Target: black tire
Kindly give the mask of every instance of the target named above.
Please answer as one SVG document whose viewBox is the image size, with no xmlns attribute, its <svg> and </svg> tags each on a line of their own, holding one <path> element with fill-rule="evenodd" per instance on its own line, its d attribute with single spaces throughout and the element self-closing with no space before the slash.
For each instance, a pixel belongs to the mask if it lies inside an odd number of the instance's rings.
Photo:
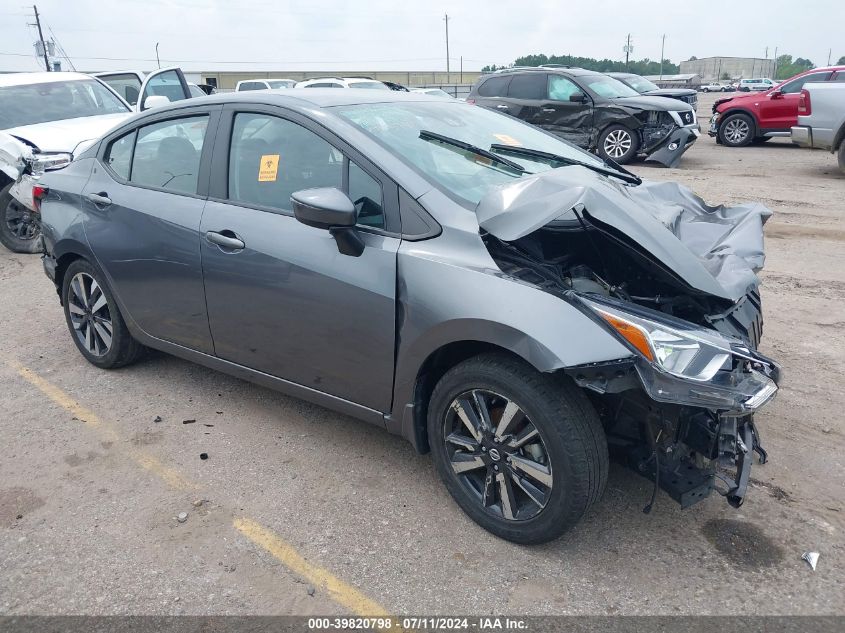
<svg viewBox="0 0 845 633">
<path fill-rule="evenodd" d="M 752 140 L 752 144 L 757 145 L 763 144 L 771 140 L 774 137 L 768 137 L 764 136 L 762 137 L 756 137 Z"/>
<path fill-rule="evenodd" d="M 741 147 L 749 145 L 755 139 L 755 125 L 753 120 L 749 115 L 742 113 L 735 113 L 729 115 L 722 120 L 719 125 L 718 134 L 719 138 L 723 145 L 730 147 Z"/>
<path fill-rule="evenodd" d="M 115 301 L 114 297 L 101 272 L 85 259 L 77 259 L 70 264 L 64 274 L 62 286 L 62 300 L 66 320 L 72 339 L 81 353 L 91 364 L 104 369 L 118 368 L 136 362 L 144 352 L 144 348 L 130 334 Z M 100 294 L 93 288 L 92 281 L 99 287 Z M 105 304 L 98 308 L 101 297 L 105 299 Z M 87 301 L 80 299 L 80 295 L 91 298 Z M 106 341 L 109 330 L 111 330 L 111 339 Z"/>
<path fill-rule="evenodd" d="M 619 164 L 626 164 L 632 161 L 637 155 L 639 147 L 639 138 L 638 134 L 622 124 L 616 124 L 610 126 L 603 131 L 599 138 L 597 152 L 603 158 L 609 158 Z"/>
<path fill-rule="evenodd" d="M 838 163 L 840 170 L 845 174 L 845 139 L 840 144 L 837 155 Z"/>
<path fill-rule="evenodd" d="M 540 373 L 524 362 L 502 354 L 484 354 L 470 359 L 450 369 L 437 384 L 431 397 L 428 410 L 428 436 L 437 470 L 447 489 L 464 512 L 484 529 L 506 540 L 524 544 L 537 544 L 555 539 L 577 523 L 604 491 L 608 473 L 608 447 L 603 429 L 594 409 L 584 394 L 567 377 Z M 479 409 L 466 399 L 477 390 L 483 392 L 489 406 L 490 429 L 498 424 L 512 403 L 524 414 L 521 433 L 503 434 L 502 439 L 482 438 L 474 450 L 454 440 L 456 429 L 466 430 L 452 403 L 465 402 L 475 411 Z M 532 501 L 525 484 L 537 484 L 533 491 L 546 487 L 533 479 L 518 462 L 538 464 L 548 464 L 545 476 L 551 484 L 545 491 L 542 504 Z M 485 466 L 475 466 L 466 473 L 457 474 L 453 464 L 486 458 Z M 503 488 L 511 488 L 510 497 L 518 511 L 512 518 L 506 518 Z M 529 435 L 528 428 L 536 429 L 540 437 L 513 452 L 512 444 Z M 497 504 L 483 502 L 488 484 L 499 499 Z M 493 447 L 503 454 L 492 459 Z"/>
<path fill-rule="evenodd" d="M 708 88 L 704 88 L 703 87 L 702 92 L 707 93 L 709 93 L 709 89 Z"/>
<path fill-rule="evenodd" d="M 27 209 L 11 196 L 10 192 L 13 182 L 0 189 L 0 243 L 13 252 L 30 254 L 40 252 L 40 228 L 37 215 Z"/>
</svg>

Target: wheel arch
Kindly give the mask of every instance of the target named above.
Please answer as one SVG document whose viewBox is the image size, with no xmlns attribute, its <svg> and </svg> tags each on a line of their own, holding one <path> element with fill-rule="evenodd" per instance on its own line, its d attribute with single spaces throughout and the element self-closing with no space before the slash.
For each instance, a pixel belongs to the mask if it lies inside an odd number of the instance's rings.
<svg viewBox="0 0 845 633">
<path fill-rule="evenodd" d="M 832 148 L 833 153 L 838 150 L 840 145 L 845 141 L 845 121 L 840 126 L 834 138 Z"/>
<path fill-rule="evenodd" d="M 84 259 L 90 263 L 96 268 L 100 268 L 99 267 L 93 255 L 88 247 L 84 244 L 74 239 L 66 239 L 56 243 L 53 249 L 53 256 L 56 261 L 55 276 L 54 283 L 61 303 L 62 300 L 62 288 L 65 273 L 72 262 L 79 259 Z"/>
</svg>

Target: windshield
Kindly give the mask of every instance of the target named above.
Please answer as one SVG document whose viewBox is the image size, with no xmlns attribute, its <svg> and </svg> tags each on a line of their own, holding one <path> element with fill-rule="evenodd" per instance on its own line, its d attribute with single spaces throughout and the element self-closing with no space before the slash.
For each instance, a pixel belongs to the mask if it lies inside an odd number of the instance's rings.
<svg viewBox="0 0 845 633">
<path fill-rule="evenodd" d="M 426 139 L 429 132 L 489 151 L 492 145 L 506 145 L 538 150 L 598 166 L 603 164 L 598 158 L 566 142 L 518 120 L 475 106 L 453 100 L 433 102 L 398 102 L 334 107 L 335 111 L 361 129 L 405 163 L 423 173 L 430 182 L 474 206 L 492 187 L 510 182 L 523 175 L 475 153 Z M 507 155 L 507 160 L 521 166 L 528 172 L 535 173 L 548 170 L 552 167 L 546 159 Z"/>
<path fill-rule="evenodd" d="M 271 89 L 277 89 L 290 88 L 294 86 L 296 82 L 291 80 L 280 80 L 278 81 L 270 80 L 266 83 L 268 83 Z"/>
<path fill-rule="evenodd" d="M 376 81 L 356 81 L 352 82 L 349 82 L 349 87 L 359 89 L 369 89 L 390 90 L 390 88 L 384 84 L 380 82 Z"/>
<path fill-rule="evenodd" d="M 659 89 L 657 85 L 642 77 L 637 76 L 625 78 L 625 83 L 631 87 L 640 94 Z"/>
<path fill-rule="evenodd" d="M 98 81 L 92 79 L 49 82 L 35 84 L 0 87 L 0 129 L 6 129 L 45 122 L 84 117 L 129 112 L 128 108 L 110 91 Z"/>
<path fill-rule="evenodd" d="M 578 78 L 579 80 L 595 93 L 602 97 L 609 98 L 615 98 L 639 96 L 638 92 L 615 78 L 603 75 L 586 75 Z"/>
</svg>

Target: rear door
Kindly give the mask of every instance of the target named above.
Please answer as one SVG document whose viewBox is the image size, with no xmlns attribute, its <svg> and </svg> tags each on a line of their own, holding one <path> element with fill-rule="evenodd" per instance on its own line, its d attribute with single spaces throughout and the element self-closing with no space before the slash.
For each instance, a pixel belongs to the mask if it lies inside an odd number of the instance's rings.
<svg viewBox="0 0 845 633">
<path fill-rule="evenodd" d="M 147 75 L 140 89 L 140 96 L 135 107 L 138 112 L 144 111 L 154 106 L 152 102 L 148 101 L 149 97 L 164 97 L 169 102 L 173 102 L 188 99 L 192 97 L 189 86 L 181 69 L 177 67 L 172 67 L 158 70 Z"/>
<path fill-rule="evenodd" d="M 798 109 L 798 102 L 801 90 L 806 83 L 827 81 L 831 75 L 830 70 L 803 75 L 783 84 L 777 89 L 760 96 L 759 108 L 760 126 L 763 131 L 787 131 L 793 126 L 797 125 Z"/>
<path fill-rule="evenodd" d="M 515 74 L 508 85 L 507 92 L 507 113 L 534 125 L 541 125 L 543 121 L 541 109 L 547 97 L 547 74 L 539 71 Z"/>
<path fill-rule="evenodd" d="M 396 255 L 399 245 L 398 188 L 360 153 L 307 119 L 273 106 L 227 106 L 215 146 L 211 195 L 201 222 L 201 246 L 208 312 L 217 357 L 383 412 L 388 411 L 391 403 L 396 317 Z M 348 193 L 359 211 L 358 231 L 366 247 L 359 258 L 341 254 L 329 231 L 306 226 L 295 219 L 289 202 L 292 192 L 317 187 L 335 187 Z"/>
<path fill-rule="evenodd" d="M 590 144 L 593 125 L 593 104 L 591 98 L 570 78 L 560 75 L 550 74 L 548 78 L 547 99 L 540 105 L 540 126 L 549 131 L 583 148 L 589 148 Z"/>
<path fill-rule="evenodd" d="M 200 258 L 199 228 L 207 193 L 211 146 L 221 106 L 180 109 L 145 119 L 144 124 L 130 131 L 115 132 L 102 142 L 98 156 L 99 161 L 83 191 L 83 199 L 86 206 L 85 229 L 88 240 L 129 318 L 150 336 L 207 353 L 213 353 L 207 316 Z"/>
<path fill-rule="evenodd" d="M 497 111 L 508 114 L 513 114 L 507 95 L 510 82 L 515 75 L 513 74 L 502 74 L 504 75 L 491 77 L 479 85 L 475 97 L 476 104 Z"/>
</svg>

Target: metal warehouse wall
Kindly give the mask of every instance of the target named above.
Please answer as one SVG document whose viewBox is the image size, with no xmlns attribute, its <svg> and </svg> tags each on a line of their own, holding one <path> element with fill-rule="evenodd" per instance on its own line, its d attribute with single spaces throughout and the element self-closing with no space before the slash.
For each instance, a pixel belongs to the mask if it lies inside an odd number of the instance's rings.
<svg viewBox="0 0 845 633">
<path fill-rule="evenodd" d="M 680 72 L 684 74 L 697 73 L 707 80 L 719 80 L 724 73 L 728 73 L 731 79 L 763 77 L 773 78 L 775 71 L 775 61 L 771 59 L 734 57 L 711 57 L 688 61 L 680 61 Z"/>
<path fill-rule="evenodd" d="M 288 78 L 298 80 L 302 80 L 310 78 L 331 76 L 340 77 L 365 76 L 382 81 L 389 81 L 408 86 L 437 85 L 444 84 L 472 84 L 481 76 L 482 72 L 454 72 L 449 73 L 433 71 L 340 71 L 335 70 L 323 71 L 286 71 L 282 70 L 267 72 L 220 72 L 210 71 L 200 73 L 204 84 L 210 78 L 216 79 L 218 88 L 222 90 L 233 90 L 238 81 L 253 79 L 278 78 Z"/>
</svg>

